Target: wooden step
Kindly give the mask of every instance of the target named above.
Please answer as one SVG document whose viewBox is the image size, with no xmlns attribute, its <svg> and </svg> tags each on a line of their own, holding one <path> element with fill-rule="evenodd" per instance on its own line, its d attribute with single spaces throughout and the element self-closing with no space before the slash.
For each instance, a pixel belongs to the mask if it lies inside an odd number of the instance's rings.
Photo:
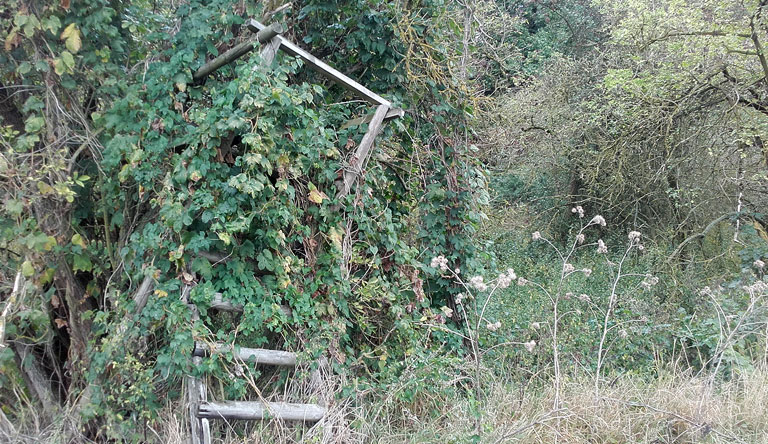
<svg viewBox="0 0 768 444">
<path fill-rule="evenodd" d="M 254 361 L 258 364 L 266 365 L 285 366 L 295 366 L 297 361 L 297 357 L 296 353 L 285 351 L 239 347 L 236 348 L 231 345 L 223 344 L 215 344 L 211 346 L 204 343 L 196 342 L 193 356 L 204 356 L 214 353 L 218 353 L 231 351 L 240 359 L 244 361 Z"/>
<path fill-rule="evenodd" d="M 243 304 L 236 304 L 224 299 L 223 294 L 218 292 L 214 294 L 210 306 L 213 309 L 229 312 L 243 312 Z M 292 314 L 292 310 L 288 307 L 284 305 L 280 305 L 280 309 L 286 316 L 290 317 Z"/>
<path fill-rule="evenodd" d="M 199 404 L 198 413 L 198 418 L 213 419 L 247 420 L 278 419 L 288 421 L 295 421 L 316 422 L 323 418 L 326 412 L 324 407 L 313 404 L 301 404 L 278 402 L 240 401 L 221 401 L 217 402 L 204 402 Z"/>
</svg>

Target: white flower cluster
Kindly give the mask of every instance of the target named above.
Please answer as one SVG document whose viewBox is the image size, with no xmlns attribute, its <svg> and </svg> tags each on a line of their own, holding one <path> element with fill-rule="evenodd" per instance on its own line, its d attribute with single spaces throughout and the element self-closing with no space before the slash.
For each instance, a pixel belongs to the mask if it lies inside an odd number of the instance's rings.
<svg viewBox="0 0 768 444">
<path fill-rule="evenodd" d="M 640 285 L 646 290 L 649 290 L 659 282 L 659 278 L 657 276 L 647 275 L 646 276 Z"/>
<path fill-rule="evenodd" d="M 536 343 L 534 340 L 532 340 L 525 343 L 524 344 L 524 345 L 528 352 L 533 352 L 537 344 Z"/>
<path fill-rule="evenodd" d="M 483 277 L 478 275 L 471 278 L 470 278 L 469 282 L 469 286 L 481 292 L 487 290 L 487 286 L 484 282 L 484 281 Z"/>
<path fill-rule="evenodd" d="M 604 227 L 606 226 L 606 220 L 601 215 L 597 215 L 593 217 L 594 218 L 590 221 L 589 225 L 595 224 Z"/>
<path fill-rule="evenodd" d="M 460 293 L 455 296 L 455 303 L 458 304 L 462 304 L 463 300 L 468 297 L 464 293 Z"/>
<path fill-rule="evenodd" d="M 563 268 L 563 272 L 567 274 L 575 271 L 575 267 L 571 264 L 569 263 L 565 263 Z"/>
<path fill-rule="evenodd" d="M 591 302 L 591 299 L 589 295 L 585 294 L 580 294 L 578 297 L 579 300 L 583 302 Z"/>
<path fill-rule="evenodd" d="M 584 273 L 585 277 L 589 277 L 592 273 L 592 269 L 589 268 L 585 268 L 581 270 Z"/>
<path fill-rule="evenodd" d="M 754 261 L 753 265 L 757 268 L 761 270 L 765 268 L 765 262 L 759 259 L 758 259 Z"/>
<path fill-rule="evenodd" d="M 500 321 L 497 321 L 493 323 L 488 323 L 486 326 L 489 330 L 494 331 L 498 330 L 501 326 L 501 325 Z"/>
<path fill-rule="evenodd" d="M 758 281 L 753 284 L 749 286 L 745 286 L 744 289 L 749 293 L 754 296 L 755 295 L 763 294 L 768 292 L 768 283 L 762 281 Z"/>
<path fill-rule="evenodd" d="M 539 322 L 534 322 L 530 324 L 531 329 L 538 330 L 541 326 Z"/>
<path fill-rule="evenodd" d="M 639 243 L 641 235 L 641 233 L 637 231 L 632 231 L 628 234 L 628 238 L 630 242 L 634 244 Z"/>
<path fill-rule="evenodd" d="M 585 214 L 585 212 L 582 206 L 576 206 L 571 209 L 571 212 L 575 214 L 578 214 L 580 218 L 584 218 Z"/>
<path fill-rule="evenodd" d="M 532 233 L 532 239 L 533 241 L 537 241 L 541 239 L 542 237 L 539 231 L 536 231 Z"/>
<path fill-rule="evenodd" d="M 608 252 L 607 246 L 603 240 L 601 239 L 599 239 L 597 243 L 598 244 L 597 253 L 600 254 L 607 254 Z"/>
<path fill-rule="evenodd" d="M 525 286 L 527 285 L 529 281 L 522 277 L 518 277 L 517 284 L 519 286 Z"/>
<path fill-rule="evenodd" d="M 517 276 L 512 268 L 509 268 L 506 273 L 501 273 L 497 280 L 497 284 L 499 288 L 506 288 L 510 286 L 512 282 L 514 282 L 517 278 Z"/>
<path fill-rule="evenodd" d="M 431 259 L 430 266 L 433 268 L 438 268 L 443 271 L 447 271 L 449 267 L 448 266 L 448 261 L 444 256 L 440 255 Z"/>
<path fill-rule="evenodd" d="M 585 236 L 583 233 L 579 233 L 577 237 L 577 241 L 579 245 L 583 244 L 585 240 Z"/>
</svg>

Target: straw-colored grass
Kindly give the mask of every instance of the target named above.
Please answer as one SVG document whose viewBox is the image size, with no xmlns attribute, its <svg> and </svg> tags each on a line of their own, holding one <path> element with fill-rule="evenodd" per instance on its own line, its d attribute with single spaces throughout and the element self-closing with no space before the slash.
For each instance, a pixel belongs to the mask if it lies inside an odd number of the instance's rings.
<svg viewBox="0 0 768 444">
<path fill-rule="evenodd" d="M 681 371 L 662 372 L 653 380 L 623 375 L 607 383 L 596 398 L 592 379 L 586 376 L 563 381 L 561 395 L 563 403 L 558 410 L 552 410 L 553 392 L 544 382 L 538 389 L 493 377 L 484 382 L 483 398 L 480 403 L 480 435 L 475 439 L 476 423 L 468 398 L 453 399 L 427 394 L 408 404 L 396 401 L 397 386 L 386 393 L 368 394 L 369 402 L 333 397 L 347 382 L 340 376 L 326 377 L 324 397 L 330 395 L 329 414 L 323 421 L 313 426 L 267 422 L 227 423 L 216 421 L 213 426 L 214 444 L 252 443 L 278 443 L 348 444 L 363 443 L 389 444 L 412 443 L 518 443 L 522 444 L 577 443 L 611 444 L 626 443 L 667 444 L 716 443 L 768 443 L 768 369 L 759 368 L 741 371 L 727 381 L 713 381 L 706 375 L 692 376 Z M 167 406 L 160 418 L 146 433 L 147 441 L 177 444 L 188 443 L 184 406 L 174 403 Z M 55 425 L 33 431 L 21 425 L 14 425 L 15 434 L 6 429 L 0 430 L 0 443 L 56 443 L 63 434 Z"/>
</svg>

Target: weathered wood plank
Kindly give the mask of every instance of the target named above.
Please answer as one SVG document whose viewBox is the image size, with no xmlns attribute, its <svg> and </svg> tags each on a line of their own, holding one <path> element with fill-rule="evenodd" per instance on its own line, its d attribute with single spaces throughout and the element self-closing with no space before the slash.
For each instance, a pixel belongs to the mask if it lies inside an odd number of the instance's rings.
<svg viewBox="0 0 768 444">
<path fill-rule="evenodd" d="M 373 119 L 374 113 L 372 113 L 348 121 L 344 123 L 341 127 L 342 130 L 355 126 L 357 126 L 368 123 Z M 384 118 L 385 122 L 393 119 L 402 117 L 405 113 L 404 110 L 397 108 L 393 108 L 388 110 L 388 111 Z"/>
<path fill-rule="evenodd" d="M 314 56 L 283 37 L 279 35 L 274 37 L 280 41 L 280 50 L 292 56 L 299 57 L 310 67 L 324 76 L 369 102 L 376 105 L 385 105 L 391 108 L 391 103 L 368 89 L 354 80 L 318 59 Z M 259 32 L 267 27 L 253 18 L 248 23 L 248 27 L 254 32 Z"/>
<path fill-rule="evenodd" d="M 189 413 L 191 434 L 191 444 L 211 444 L 210 429 L 210 425 L 207 419 L 199 418 L 196 413 L 201 403 L 207 402 L 207 390 L 205 384 L 202 379 L 189 375 L 191 376 L 187 376 Z M 195 356 L 192 362 L 196 365 L 201 364 L 201 358 Z"/>
<path fill-rule="evenodd" d="M 350 162 L 349 168 L 345 169 L 343 176 L 343 181 L 341 188 L 337 194 L 337 199 L 343 198 L 344 196 L 348 195 L 354 183 L 361 174 L 367 163 L 375 138 L 381 130 L 384 119 L 389 109 L 387 105 L 380 105 L 375 112 L 369 125 L 368 129 Z"/>
<path fill-rule="evenodd" d="M 281 43 L 280 39 L 277 36 L 268 42 L 267 42 L 261 52 L 262 64 L 261 69 L 266 71 L 271 65 L 280 47 Z"/>
<path fill-rule="evenodd" d="M 222 293 L 215 293 L 211 302 L 211 308 L 216 309 L 221 311 L 232 312 L 243 312 L 243 304 L 235 304 L 230 301 L 224 300 Z"/>
<path fill-rule="evenodd" d="M 285 366 L 295 366 L 297 361 L 297 354 L 292 352 L 275 350 L 240 347 L 236 347 L 226 344 L 215 344 L 211 346 L 207 344 L 196 342 L 194 352 L 194 356 L 205 356 L 213 353 L 232 352 L 240 359 L 244 361 L 254 361 L 258 364 L 266 365 Z"/>
<path fill-rule="evenodd" d="M 264 403 L 256 401 L 219 401 L 213 402 L 201 403 L 198 410 L 198 417 L 212 419 L 245 420 L 278 419 L 288 421 L 296 421 L 315 422 L 321 420 L 326 412 L 326 408 L 313 404 L 299 404 L 279 402 L 270 402 Z"/>
<path fill-rule="evenodd" d="M 255 39 L 243 42 L 233 47 L 204 65 L 195 72 L 193 76 L 193 81 L 198 82 L 223 66 L 230 63 L 246 54 L 254 49 L 255 45 L 270 42 L 277 35 L 283 32 L 283 27 L 278 22 L 262 28 L 257 34 Z"/>
<path fill-rule="evenodd" d="M 243 312 L 244 308 L 242 304 L 236 304 L 223 298 L 223 294 L 218 292 L 214 294 L 210 306 L 213 310 L 214 309 L 227 312 Z M 292 315 L 292 311 L 290 307 L 284 305 L 280 305 L 280 309 L 285 315 L 289 317 Z"/>
</svg>

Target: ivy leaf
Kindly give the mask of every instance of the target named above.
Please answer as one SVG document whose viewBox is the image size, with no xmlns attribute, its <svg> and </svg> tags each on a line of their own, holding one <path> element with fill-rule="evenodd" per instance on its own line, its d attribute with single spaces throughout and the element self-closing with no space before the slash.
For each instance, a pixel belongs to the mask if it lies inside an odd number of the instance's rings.
<svg viewBox="0 0 768 444">
<path fill-rule="evenodd" d="M 342 248 L 342 230 L 338 228 L 334 227 L 332 227 L 329 232 L 329 237 L 332 243 L 337 249 L 341 250 Z"/>
<path fill-rule="evenodd" d="M 77 234 L 74 234 L 71 240 L 72 244 L 77 245 L 84 249 L 87 247 L 87 246 L 84 239 L 83 239 L 81 235 L 76 233 Z"/>
<path fill-rule="evenodd" d="M 73 271 L 78 271 L 78 270 L 87 272 L 92 270 L 93 265 L 88 256 L 79 254 L 75 254 L 73 262 Z"/>
<path fill-rule="evenodd" d="M 308 198 L 310 201 L 314 203 L 319 205 L 322 204 L 322 203 L 324 199 L 328 199 L 328 196 L 324 193 L 323 192 L 316 189 L 312 189 L 309 193 Z"/>
<path fill-rule="evenodd" d="M 220 240 L 221 240 L 226 244 L 224 245 L 229 245 L 231 242 L 231 237 L 228 233 L 224 232 L 217 232 L 217 234 Z"/>
<path fill-rule="evenodd" d="M 30 133 L 36 133 L 40 131 L 45 125 L 45 121 L 43 117 L 39 116 L 30 116 L 25 122 L 25 132 Z"/>
<path fill-rule="evenodd" d="M 65 45 L 72 53 L 77 53 L 81 47 L 82 44 L 79 30 L 74 23 L 69 24 L 61 34 L 60 39 L 65 41 Z"/>
<path fill-rule="evenodd" d="M 33 275 L 35 271 L 34 268 L 29 260 L 27 260 L 23 262 L 21 269 L 22 273 L 25 277 L 29 277 Z"/>
</svg>

